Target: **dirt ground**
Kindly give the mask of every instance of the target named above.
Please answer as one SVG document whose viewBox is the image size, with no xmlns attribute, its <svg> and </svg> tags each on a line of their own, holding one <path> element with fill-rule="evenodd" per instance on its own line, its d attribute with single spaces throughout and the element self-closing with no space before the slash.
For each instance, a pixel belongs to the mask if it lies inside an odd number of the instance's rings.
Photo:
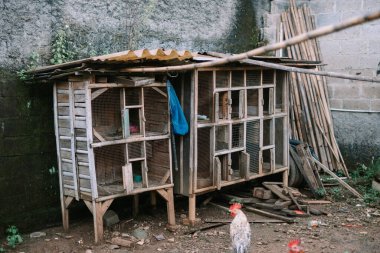
<svg viewBox="0 0 380 253">
<path fill-rule="evenodd" d="M 38 253 L 49 252 L 71 253 L 76 252 L 108 252 L 112 253 L 143 252 L 184 252 L 231 252 L 229 233 L 229 225 L 224 226 L 189 235 L 185 233 L 193 229 L 179 223 L 186 214 L 186 201 L 183 200 L 182 206 L 177 207 L 176 216 L 179 227 L 175 234 L 165 229 L 166 215 L 166 208 L 160 208 L 155 211 L 141 214 L 135 219 L 122 220 L 121 224 L 105 230 L 105 242 L 96 246 L 93 242 L 93 224 L 90 218 L 80 221 L 72 222 L 69 233 L 64 233 L 62 227 L 57 227 L 44 230 L 47 236 L 39 238 L 28 238 L 30 235 L 24 235 L 25 241 L 12 252 L 34 252 Z M 280 223 L 251 224 L 252 233 L 251 252 L 288 252 L 287 243 L 293 239 L 301 239 L 305 252 L 361 252 L 370 253 L 380 252 L 380 210 L 367 207 L 362 203 L 350 199 L 349 203 L 338 202 L 322 206 L 312 206 L 327 211 L 328 215 L 303 218 L 297 218 L 297 223 L 292 224 Z M 131 248 L 122 247 L 118 249 L 112 249 L 113 245 L 109 242 L 112 237 L 119 236 L 129 236 L 137 227 L 145 230 L 148 236 L 143 245 L 136 244 Z M 202 221 L 216 219 L 230 219 L 227 213 L 219 208 L 208 205 L 197 207 L 197 214 Z M 308 224 L 309 220 L 317 220 L 321 223 L 317 228 L 309 229 Z M 244 211 L 250 220 L 265 218 Z M 163 234 L 165 239 L 159 242 L 153 235 Z M 196 227 L 211 225 L 203 223 Z"/>
</svg>

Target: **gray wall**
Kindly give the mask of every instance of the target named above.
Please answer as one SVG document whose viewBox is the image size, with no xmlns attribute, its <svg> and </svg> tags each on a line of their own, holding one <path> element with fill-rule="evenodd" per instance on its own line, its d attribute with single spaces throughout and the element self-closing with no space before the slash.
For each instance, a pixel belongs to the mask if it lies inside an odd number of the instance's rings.
<svg viewBox="0 0 380 253">
<path fill-rule="evenodd" d="M 79 0 L 0 0 L 0 150 L 0 237 L 6 225 L 18 225 L 24 232 L 59 220 L 60 213 L 59 200 L 58 175 L 49 171 L 54 165 L 57 169 L 53 122 L 52 101 L 52 88 L 48 85 L 25 85 L 17 79 L 15 72 L 30 63 L 29 57 L 33 54 L 38 54 L 41 58 L 38 65 L 47 65 L 51 56 L 50 52 L 53 39 L 59 30 L 64 30 L 69 44 L 69 50 L 75 54 L 75 58 L 80 58 L 131 49 L 148 48 L 166 48 L 187 49 L 196 51 L 208 50 L 237 52 L 247 50 L 253 47 L 257 39 L 257 25 L 262 22 L 261 14 L 269 10 L 269 0 L 200 0 L 196 1 L 180 0 L 95 0 L 91 1 Z"/>
<path fill-rule="evenodd" d="M 380 85 L 363 82 L 328 78 L 328 90 L 336 134 L 338 142 L 349 168 L 354 168 L 357 163 L 368 163 L 372 158 L 380 156 Z M 324 64 L 327 64 L 325 70 L 374 77 L 380 66 L 380 20 L 351 28 L 319 39 Z M 380 10 L 380 0 L 311 0 L 309 1 L 297 1 L 298 4 L 307 4 L 316 18 L 317 27 L 338 23 L 343 20 L 376 10 Z M 274 41 L 273 25 L 280 23 L 279 15 L 288 5 L 288 0 L 273 0 L 272 5 L 272 13 L 266 16 L 266 30 L 268 30 L 268 40 Z M 358 112 L 341 112 L 333 109 L 356 110 L 368 111 L 368 113 Z"/>
</svg>

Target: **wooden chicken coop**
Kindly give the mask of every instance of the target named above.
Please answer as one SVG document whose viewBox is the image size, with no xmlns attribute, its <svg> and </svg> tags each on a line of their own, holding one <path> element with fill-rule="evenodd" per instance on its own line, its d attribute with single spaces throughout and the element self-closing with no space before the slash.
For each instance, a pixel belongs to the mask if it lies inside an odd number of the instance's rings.
<svg viewBox="0 0 380 253">
<path fill-rule="evenodd" d="M 257 178 L 277 173 L 283 173 L 283 182 L 287 185 L 288 156 L 287 73 L 280 71 L 253 66 L 236 65 L 205 69 L 198 69 L 184 77 L 185 81 L 178 90 L 183 100 L 183 108 L 190 121 L 191 130 L 189 136 L 181 137 L 177 145 L 177 155 L 180 161 L 179 171 L 175 173 L 175 192 L 189 197 L 189 222 L 195 222 L 195 210 L 196 196 L 208 192 L 221 189 L 223 187 L 251 180 Z"/>
<path fill-rule="evenodd" d="M 60 180 L 63 223 L 65 229 L 69 226 L 68 207 L 73 200 L 83 200 L 93 215 L 95 241 L 102 239 L 103 233 L 102 217 L 114 199 L 150 191 L 154 204 L 156 191 L 167 201 L 168 223 L 173 227 L 175 223 L 173 192 L 189 197 L 189 221 L 195 222 L 195 201 L 197 195 L 272 174 L 283 173 L 283 182 L 287 185 L 288 161 L 288 93 L 286 72 L 242 63 L 234 63 L 214 68 L 200 68 L 169 73 L 160 67 L 179 66 L 196 62 L 213 61 L 215 57 L 182 51 L 156 49 L 121 52 L 37 69 L 30 73 L 36 81 L 54 82 L 54 100 L 55 126 Z M 189 126 L 190 132 L 183 136 L 172 137 L 166 79 L 170 80 L 176 92 Z M 259 60 L 281 64 L 303 66 L 289 59 L 262 56 Z"/>
</svg>

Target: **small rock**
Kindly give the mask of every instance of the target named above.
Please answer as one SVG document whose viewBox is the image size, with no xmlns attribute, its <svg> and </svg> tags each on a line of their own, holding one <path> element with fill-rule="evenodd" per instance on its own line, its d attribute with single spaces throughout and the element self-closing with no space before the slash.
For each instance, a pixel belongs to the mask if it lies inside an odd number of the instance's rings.
<svg viewBox="0 0 380 253">
<path fill-rule="evenodd" d="M 133 229 L 132 236 L 133 236 L 138 239 L 141 240 L 146 239 L 148 236 L 147 232 L 143 229 L 142 228 L 138 228 L 134 230 Z"/>
<path fill-rule="evenodd" d="M 93 251 L 89 249 L 86 249 L 85 253 L 93 253 Z"/>
<path fill-rule="evenodd" d="M 160 241 L 165 240 L 165 236 L 163 234 L 159 234 L 157 235 L 153 235 L 157 241 Z"/>
<path fill-rule="evenodd" d="M 175 239 L 174 238 L 170 238 L 166 241 L 173 243 L 174 243 Z"/>
<path fill-rule="evenodd" d="M 121 247 L 119 245 L 113 244 L 109 246 L 109 249 L 114 250 L 114 249 L 118 249 Z"/>
<path fill-rule="evenodd" d="M 141 246 L 144 244 L 144 239 L 139 241 L 136 243 Z"/>
<path fill-rule="evenodd" d="M 346 221 L 351 222 L 356 220 L 352 218 L 347 218 Z"/>
<path fill-rule="evenodd" d="M 69 235 L 64 236 L 65 239 L 70 239 L 74 237 L 70 235 Z"/>
<path fill-rule="evenodd" d="M 262 245 L 264 243 L 260 242 L 257 242 L 257 245 Z"/>
<path fill-rule="evenodd" d="M 149 226 L 146 226 L 142 229 L 146 230 L 149 230 Z"/>
<path fill-rule="evenodd" d="M 362 235 L 367 235 L 369 233 L 366 231 L 362 231 L 358 233 Z"/>
<path fill-rule="evenodd" d="M 49 242 L 51 239 L 46 238 L 45 241 Z"/>
<path fill-rule="evenodd" d="M 330 249 L 335 249 L 335 246 L 331 245 L 330 246 L 329 245 Z"/>
<path fill-rule="evenodd" d="M 187 218 L 186 214 L 182 214 L 181 213 L 180 218 L 183 219 Z"/>
<path fill-rule="evenodd" d="M 157 251 L 162 251 L 162 249 L 161 248 L 157 248 Z"/>
<path fill-rule="evenodd" d="M 30 234 L 30 238 L 38 238 L 46 236 L 46 233 L 44 232 L 34 232 Z"/>
</svg>

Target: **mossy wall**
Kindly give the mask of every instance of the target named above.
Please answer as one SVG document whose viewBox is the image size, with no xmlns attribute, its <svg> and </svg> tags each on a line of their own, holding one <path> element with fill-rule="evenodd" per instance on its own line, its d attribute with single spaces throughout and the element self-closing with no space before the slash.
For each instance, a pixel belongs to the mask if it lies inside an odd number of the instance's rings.
<svg viewBox="0 0 380 253">
<path fill-rule="evenodd" d="M 63 30 L 67 37 L 68 48 L 75 58 L 80 58 L 130 49 L 149 48 L 170 48 L 203 51 L 241 52 L 252 48 L 256 43 L 258 28 L 263 13 L 269 11 L 269 0 L 199 0 L 195 1 L 179 0 L 160 1 L 156 0 L 95 0 L 91 1 L 77 0 L 0 0 L 0 28 L 0 103 L 0 238 L 7 225 L 17 225 L 24 233 L 51 224 L 60 224 L 60 214 L 58 174 L 51 171 L 53 167 L 57 168 L 52 105 L 52 86 L 47 84 L 43 85 L 26 85 L 18 80 L 16 72 L 30 63 L 31 54 L 40 56 L 39 65 L 47 65 L 52 57 L 51 46 L 58 31 Z"/>
</svg>

